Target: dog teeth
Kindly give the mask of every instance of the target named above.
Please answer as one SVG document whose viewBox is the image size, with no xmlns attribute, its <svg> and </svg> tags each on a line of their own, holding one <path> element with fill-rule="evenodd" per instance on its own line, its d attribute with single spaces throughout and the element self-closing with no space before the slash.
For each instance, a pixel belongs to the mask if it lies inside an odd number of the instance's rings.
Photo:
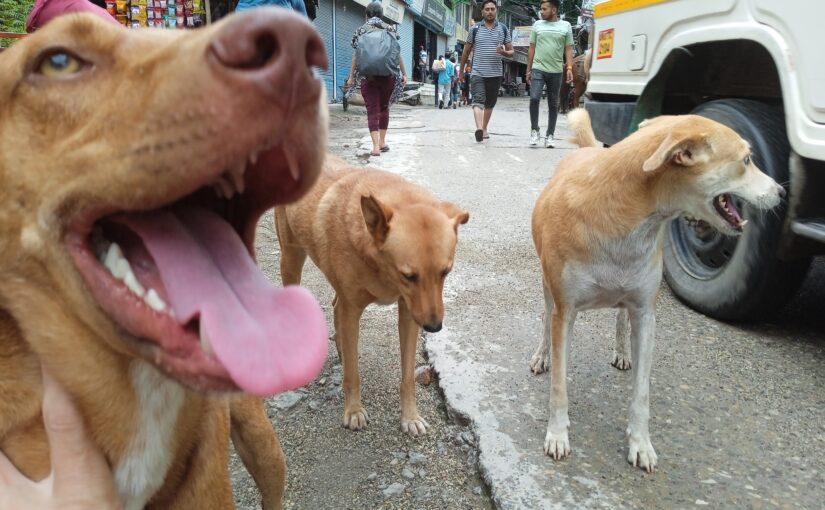
<svg viewBox="0 0 825 510">
<path fill-rule="evenodd" d="M 256 164 L 258 157 L 258 153 L 256 152 L 251 152 L 248 158 L 249 163 L 253 165 Z"/>
<path fill-rule="evenodd" d="M 161 312 L 167 311 L 167 305 L 154 289 L 151 288 L 147 291 L 140 283 L 137 279 L 128 261 L 123 255 L 121 248 L 115 243 L 111 243 L 104 257 L 103 264 L 115 278 L 123 282 L 128 289 L 143 300 L 149 307 L 156 311 Z"/>
<path fill-rule="evenodd" d="M 209 341 L 208 336 L 203 326 L 203 322 L 200 321 L 199 333 L 200 341 L 200 346 L 204 353 L 209 354 L 213 353 L 211 345 Z"/>
<path fill-rule="evenodd" d="M 743 220 L 739 223 L 739 227 L 743 229 L 748 222 L 748 220 Z"/>
<path fill-rule="evenodd" d="M 286 147 L 284 147 L 284 152 L 289 168 L 290 174 L 294 181 L 298 181 L 300 177 L 300 171 L 298 163 L 295 154 L 290 150 Z"/>
<path fill-rule="evenodd" d="M 167 308 L 166 304 L 153 288 L 150 288 L 145 297 L 144 301 L 149 307 L 158 312 L 164 312 Z"/>
</svg>

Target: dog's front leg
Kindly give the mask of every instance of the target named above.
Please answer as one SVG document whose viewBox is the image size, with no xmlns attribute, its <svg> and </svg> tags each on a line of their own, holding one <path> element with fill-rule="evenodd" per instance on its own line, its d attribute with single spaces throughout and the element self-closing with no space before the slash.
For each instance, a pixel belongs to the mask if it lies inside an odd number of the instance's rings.
<svg viewBox="0 0 825 510">
<path fill-rule="evenodd" d="M 633 394 L 630 407 L 627 433 L 629 438 L 629 446 L 628 461 L 650 472 L 654 469 L 657 462 L 657 456 L 651 443 L 648 430 L 649 416 L 649 395 L 650 375 L 655 332 L 655 315 L 652 307 L 629 309 L 631 328 L 632 358 L 634 362 L 634 375 Z"/>
<path fill-rule="evenodd" d="M 428 423 L 418 415 L 416 401 L 416 390 L 414 377 L 417 341 L 420 331 L 418 324 L 414 321 L 410 312 L 403 298 L 398 300 L 399 333 L 401 357 L 401 379 L 400 394 L 402 415 L 401 420 L 401 430 L 413 436 L 426 434 Z"/>
<path fill-rule="evenodd" d="M 281 510 L 286 474 L 286 462 L 277 434 L 265 411 L 262 401 L 258 398 L 246 395 L 233 397 L 230 404 L 231 439 L 246 468 L 253 478 L 262 495 L 262 509 L 267 510 Z"/>
<path fill-rule="evenodd" d="M 554 307 L 554 303 L 552 295 L 547 285 L 543 283 L 543 292 L 545 304 L 545 310 L 542 319 L 543 329 L 543 333 L 539 340 L 535 351 L 531 358 L 530 365 L 531 371 L 535 374 L 540 374 L 547 370 L 550 366 L 550 348 L 552 332 L 551 331 L 551 317 Z"/>
<path fill-rule="evenodd" d="M 341 359 L 344 375 L 343 379 L 344 405 L 343 426 L 352 430 L 359 430 L 365 427 L 368 422 L 368 416 L 361 402 L 358 348 L 359 324 L 364 308 L 348 302 L 337 294 L 334 309 L 334 320 L 336 328 L 335 332 L 337 343 L 340 347 Z"/>
<path fill-rule="evenodd" d="M 626 308 L 620 308 L 617 313 L 616 326 L 616 340 L 614 348 L 614 357 L 611 365 L 620 370 L 627 370 L 631 368 L 630 326 L 628 312 Z"/>
<path fill-rule="evenodd" d="M 569 419 L 568 412 L 568 398 L 566 386 L 566 367 L 569 337 L 576 317 L 576 312 L 556 303 L 556 307 L 551 316 L 552 337 L 551 342 L 551 378 L 550 413 L 544 445 L 544 453 L 558 460 L 567 457 L 571 451 L 568 436 Z"/>
</svg>

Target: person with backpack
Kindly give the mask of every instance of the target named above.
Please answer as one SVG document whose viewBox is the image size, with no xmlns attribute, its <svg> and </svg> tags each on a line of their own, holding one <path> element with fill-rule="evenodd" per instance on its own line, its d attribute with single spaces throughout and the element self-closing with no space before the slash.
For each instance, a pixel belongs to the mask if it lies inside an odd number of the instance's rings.
<svg viewBox="0 0 825 510">
<path fill-rule="evenodd" d="M 496 0 L 483 0 L 481 7 L 483 20 L 472 27 L 462 55 L 460 69 L 463 69 L 471 53 L 473 54 L 473 65 L 470 80 L 470 86 L 472 97 L 472 105 L 476 127 L 475 138 L 478 143 L 489 137 L 488 126 L 501 84 L 503 72 L 502 56 L 512 57 L 514 53 L 510 32 L 504 24 L 496 21 L 497 9 Z"/>
<path fill-rule="evenodd" d="M 432 77 L 434 88 L 434 104 L 437 108 L 439 106 L 439 102 L 440 96 L 439 91 L 441 87 L 441 74 L 446 70 L 446 66 L 443 55 L 439 55 L 437 59 L 433 62 L 431 70 L 432 72 Z"/>
<path fill-rule="evenodd" d="M 388 152 L 389 146 L 384 142 L 389 120 L 389 106 L 402 97 L 404 84 L 408 80 L 398 41 L 399 37 L 396 25 L 390 25 L 382 21 L 383 9 L 381 1 L 374 1 L 366 7 L 367 22 L 357 29 L 352 40 L 353 52 L 350 73 L 346 81 L 347 97 L 360 86 L 367 112 L 369 130 L 373 145 L 370 156 L 380 156 L 382 152 Z"/>
<path fill-rule="evenodd" d="M 455 65 L 449 60 L 443 60 L 442 56 L 441 61 L 445 66 L 444 70 L 439 73 L 438 84 L 439 87 L 438 92 L 439 95 L 438 100 L 438 106 L 441 110 L 445 105 L 446 100 L 448 109 L 451 104 L 451 92 L 452 82 L 455 72 Z"/>
</svg>

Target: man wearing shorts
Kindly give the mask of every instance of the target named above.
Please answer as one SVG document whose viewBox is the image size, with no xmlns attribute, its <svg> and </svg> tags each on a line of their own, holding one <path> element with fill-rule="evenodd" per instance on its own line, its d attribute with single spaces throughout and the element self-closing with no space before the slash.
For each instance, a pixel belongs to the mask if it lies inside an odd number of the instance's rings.
<svg viewBox="0 0 825 510">
<path fill-rule="evenodd" d="M 503 73 L 502 56 L 512 57 L 514 53 L 512 46 L 510 32 L 506 26 L 496 20 L 497 8 L 495 0 L 484 0 L 481 6 L 483 21 L 478 23 L 471 28 L 469 38 L 462 55 L 460 69 L 464 69 L 466 63 L 471 53 L 473 53 L 473 65 L 470 80 L 470 90 L 472 97 L 472 106 L 476 125 L 475 138 L 479 143 L 488 137 L 488 125 L 494 107 L 496 103 Z M 465 78 L 460 76 L 461 81 Z"/>
</svg>

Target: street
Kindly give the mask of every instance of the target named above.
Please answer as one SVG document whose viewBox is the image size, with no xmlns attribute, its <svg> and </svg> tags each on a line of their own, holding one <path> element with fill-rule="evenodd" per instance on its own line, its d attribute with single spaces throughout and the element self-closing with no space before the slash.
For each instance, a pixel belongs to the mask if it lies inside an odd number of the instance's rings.
<svg viewBox="0 0 825 510">
<path fill-rule="evenodd" d="M 825 491 L 825 265 L 818 260 L 798 297 L 774 318 L 758 324 L 728 324 L 706 318 L 682 305 L 663 283 L 657 307 L 657 328 L 651 386 L 651 438 L 660 460 L 652 475 L 628 465 L 625 433 L 632 375 L 611 367 L 616 311 L 602 310 L 579 314 L 574 330 L 568 369 L 571 458 L 556 462 L 542 452 L 548 414 L 549 374 L 532 375 L 527 364 L 541 333 L 542 298 L 539 266 L 530 235 L 530 213 L 539 193 L 553 173 L 554 164 L 574 147 L 562 140 L 556 150 L 528 147 L 529 121 L 527 98 L 501 98 L 491 120 L 489 141 L 474 142 L 471 109 L 435 110 L 431 105 L 393 108 L 387 142 L 392 150 L 367 162 L 407 178 L 470 211 L 470 222 L 460 228 L 455 267 L 445 286 L 445 329 L 425 336 L 419 363 L 433 363 L 438 382 L 418 389 L 421 412 L 433 427 L 425 438 L 400 437 L 398 400 L 399 362 L 395 307 L 370 307 L 362 320 L 360 350 L 365 403 L 373 421 L 366 432 L 352 433 L 339 426 L 343 400 L 330 381 L 341 375 L 334 347 L 321 379 L 295 394 L 296 402 L 289 406 L 269 404 L 289 462 L 286 508 L 486 508 L 492 503 L 497 508 L 822 508 Z M 363 165 L 367 136 L 364 108 L 331 105 L 330 151 Z M 259 258 L 267 273 L 277 282 L 277 245 L 269 216 L 260 224 Z M 308 263 L 303 284 L 320 298 L 331 324 L 331 290 L 318 271 Z M 254 491 L 236 463 L 233 469 L 240 506 L 253 505 Z M 410 452 L 423 452 L 426 473 L 402 473 L 413 457 Z M 461 448 L 461 431 L 471 431 L 474 437 Z M 562 116 L 555 137 L 567 135 Z M 388 494 L 387 489 L 398 482 L 404 487 Z M 546 125 L 546 104 L 542 104 L 542 126 Z"/>
</svg>

